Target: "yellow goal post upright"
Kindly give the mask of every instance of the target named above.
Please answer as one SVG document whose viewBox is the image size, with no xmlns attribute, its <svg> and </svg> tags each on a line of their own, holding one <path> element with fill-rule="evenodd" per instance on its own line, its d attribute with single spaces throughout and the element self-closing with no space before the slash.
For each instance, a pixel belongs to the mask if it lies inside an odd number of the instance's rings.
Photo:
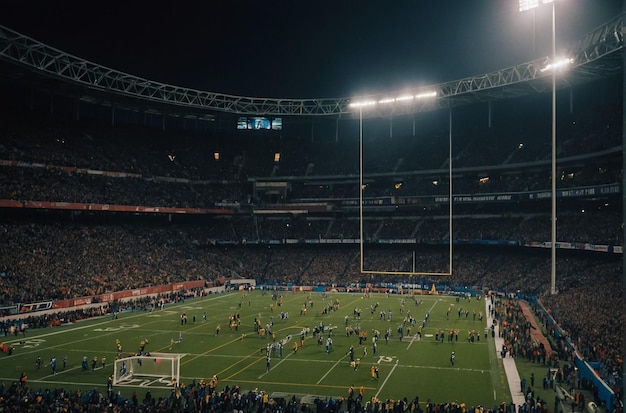
<svg viewBox="0 0 626 413">
<path fill-rule="evenodd" d="M 364 201 L 363 197 L 364 187 L 364 160 L 363 137 L 363 106 L 370 104 L 371 102 L 361 105 L 357 105 L 359 108 L 359 230 L 360 236 L 359 240 L 360 248 L 360 272 L 363 274 L 382 275 L 419 276 L 451 276 L 453 265 L 453 245 L 452 228 L 453 208 L 452 185 L 452 110 L 448 107 L 448 212 L 448 272 L 443 272 L 420 270 L 416 270 L 415 256 L 413 256 L 413 265 L 411 271 L 395 271 L 369 270 L 365 268 L 364 259 L 364 230 L 363 209 Z"/>
</svg>

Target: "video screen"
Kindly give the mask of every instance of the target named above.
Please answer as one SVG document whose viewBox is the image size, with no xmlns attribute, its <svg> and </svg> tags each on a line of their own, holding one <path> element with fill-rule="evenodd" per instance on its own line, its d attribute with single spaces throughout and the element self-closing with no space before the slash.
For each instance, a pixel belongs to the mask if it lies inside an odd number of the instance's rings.
<svg viewBox="0 0 626 413">
<path fill-rule="evenodd" d="M 264 117 L 239 117 L 237 121 L 237 130 L 282 130 L 282 118 L 274 118 L 272 119 Z"/>
<path fill-rule="evenodd" d="M 247 118 L 243 117 L 239 117 L 237 123 L 237 129 L 239 130 L 243 130 L 247 129 Z"/>
<path fill-rule="evenodd" d="M 248 129 L 258 130 L 265 129 L 271 129 L 271 120 L 267 118 L 261 117 L 256 117 L 252 118 L 248 118 Z"/>
</svg>

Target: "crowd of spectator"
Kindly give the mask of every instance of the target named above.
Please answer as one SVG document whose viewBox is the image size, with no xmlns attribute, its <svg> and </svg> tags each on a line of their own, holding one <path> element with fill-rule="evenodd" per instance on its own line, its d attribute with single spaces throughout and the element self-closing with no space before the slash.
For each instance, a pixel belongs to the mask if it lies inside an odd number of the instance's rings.
<svg viewBox="0 0 626 413">
<path fill-rule="evenodd" d="M 3 220 L 0 228 L 4 242 L 0 244 L 2 259 L 0 271 L 0 304 L 7 305 L 96 295 L 108 292 L 200 279 L 211 281 L 221 277 L 241 277 L 257 279 L 257 283 L 271 285 L 360 285 L 385 282 L 404 283 L 408 278 L 397 276 L 375 277 L 361 274 L 360 252 L 357 245 L 314 245 L 256 244 L 214 245 L 205 233 L 206 223 L 174 224 L 162 220 L 97 223 L 75 217 L 72 222 L 68 219 L 34 218 Z M 469 245 L 454 247 L 451 270 L 447 246 L 425 245 L 406 248 L 367 243 L 363 251 L 363 265 L 367 270 L 385 272 L 414 272 L 453 273 L 453 277 L 428 279 L 423 277 L 412 280 L 417 283 L 516 292 L 541 296 L 550 290 L 550 258 L 546 250 Z M 581 253 L 564 251 L 557 254 L 558 296 L 546 296 L 545 305 L 552 309 L 558 321 L 576 337 L 583 336 L 586 344 L 580 347 L 588 357 L 617 357 L 622 339 L 619 331 L 608 327 L 616 322 L 624 322 L 619 285 L 621 270 L 621 255 L 609 253 Z M 589 317 L 582 313 L 597 307 L 595 317 Z"/>
<path fill-rule="evenodd" d="M 548 295 L 542 299 L 543 305 L 550 310 L 556 321 L 561 327 L 565 329 L 566 333 L 586 360 L 601 362 L 599 373 L 616 393 L 620 392 L 618 384 L 623 376 L 623 339 L 609 332 L 624 325 L 623 304 L 623 297 L 616 294 L 603 294 L 584 287 L 580 286 L 567 289 L 556 295 Z M 611 278 L 600 281 L 608 288 L 619 290 L 623 288 L 620 281 Z M 594 309 L 585 316 L 576 311 L 575 308 Z"/>
<path fill-rule="evenodd" d="M 201 217 L 186 223 L 171 223 L 164 217 L 135 217 L 117 218 L 104 213 L 93 217 L 60 212 L 51 214 L 6 215 L 0 222 L 0 231 L 2 235 L 0 271 L 0 304 L 5 305 L 97 295 L 108 292 L 178 282 L 238 275 L 268 283 L 320 284 L 361 282 L 359 250 L 356 244 L 335 245 L 286 244 L 273 237 L 263 239 L 279 242 L 230 242 L 238 230 L 233 224 L 215 238 L 213 220 Z M 543 249 L 489 247 L 480 250 L 478 244 L 470 243 L 466 246 L 454 246 L 454 274 L 460 283 L 514 291 L 520 288 L 537 295 L 547 291 L 547 279 L 530 282 L 516 279 L 517 273 L 505 268 L 518 268 L 527 277 L 544 273 L 547 260 Z M 396 271 L 449 272 L 447 248 L 442 241 L 447 233 L 448 220 L 440 218 L 438 237 L 408 248 L 386 247 L 384 243 L 369 243 L 364 246 L 363 260 L 367 268 L 377 271 Z M 473 227 L 476 239 L 506 239 L 514 220 L 496 220 L 493 225 L 488 218 L 460 220 L 458 234 L 470 233 Z M 563 274 L 560 285 L 569 285 L 567 280 L 583 271 L 581 264 L 592 258 L 562 251 L 556 265 Z M 406 220 L 374 222 L 386 231 L 388 225 L 409 227 L 404 233 L 408 236 L 425 233 L 435 220 L 416 223 Z M 290 228 L 290 220 L 266 220 L 258 225 L 268 232 L 272 224 L 279 227 L 271 233 L 279 237 L 301 235 L 284 233 Z M 592 253 L 598 262 L 606 261 L 618 270 L 620 255 L 610 252 Z M 316 240 L 328 222 L 319 225 L 309 236 Z M 507 273 L 507 278 L 498 278 L 499 273 Z M 358 234 L 345 234 L 357 238 Z"/>
<path fill-rule="evenodd" d="M 359 196 L 359 150 L 355 137 L 311 140 L 296 136 L 255 136 L 217 131 L 174 130 L 168 131 L 136 126 L 120 125 L 111 128 L 86 120 L 79 122 L 8 108 L 0 113 L 3 122 L 0 131 L 0 160 L 20 162 L 20 166 L 0 166 L 2 198 L 30 200 L 34 197 L 65 202 L 114 203 L 133 205 L 142 202 L 150 205 L 204 207 L 223 201 L 244 203 L 277 200 L 254 192 L 251 180 L 281 177 L 299 177 L 281 199 L 334 199 Z M 495 114 L 493 124 L 476 121 L 485 114 L 474 108 L 461 108 L 452 133 L 453 194 L 467 194 L 549 190 L 551 181 L 550 172 L 549 118 L 530 103 L 508 103 Z M 416 134 L 381 137 L 384 133 L 367 133 L 364 139 L 364 173 L 370 177 L 365 184 L 364 195 L 369 197 L 443 195 L 448 193 L 448 145 L 447 120 L 430 113 L 418 115 Z M 578 110 L 559 115 L 558 188 L 567 188 L 621 182 L 621 107 L 612 101 L 596 102 L 590 97 Z M 116 178 L 99 174 L 87 174 L 85 169 L 131 174 L 132 178 Z M 314 185 L 312 179 L 320 176 L 341 178 Z M 33 184 L 25 187 L 21 183 L 26 181 Z M 521 111 L 516 105 L 527 105 Z M 173 184 L 172 179 L 185 180 Z"/>
<path fill-rule="evenodd" d="M 423 407 L 419 405 L 419 398 L 394 400 L 390 399 L 382 400 L 375 397 L 365 401 L 362 397 L 350 398 L 317 398 L 308 403 L 295 395 L 286 399 L 282 397 L 271 397 L 263 390 L 242 390 L 239 385 L 225 387 L 210 393 L 206 387 L 194 381 L 173 391 L 169 397 L 153 397 L 149 389 L 141 400 L 135 391 L 129 399 L 115 394 L 109 395 L 101 393 L 95 389 L 83 392 L 79 390 L 74 392 L 61 388 L 34 391 L 26 387 L 21 387 L 17 382 L 8 388 L 0 384 L 0 405 L 4 412 L 58 412 L 143 413 L 227 412 L 250 413 L 337 413 L 341 412 L 372 413 L 382 412 L 389 413 L 434 413 L 438 412 L 461 413 L 465 411 L 474 411 L 473 407 L 454 401 L 436 403 L 428 400 Z M 489 407 L 475 406 L 484 413 L 506 413 L 511 405 L 502 404 Z M 544 402 L 537 398 L 532 406 L 534 411 L 547 413 L 548 409 L 536 409 Z"/>
<path fill-rule="evenodd" d="M 279 201 L 312 202 L 326 201 L 333 202 L 358 198 L 358 176 L 346 183 L 311 185 L 301 182 L 293 182 L 287 191 L 278 198 L 259 194 L 254 199 L 252 183 L 241 180 L 188 180 L 182 177 L 175 183 L 169 177 L 159 176 L 134 175 L 123 177 L 106 175 L 99 173 L 89 173 L 85 170 L 57 168 L 53 165 L 41 165 L 22 163 L 18 166 L 0 166 L 0 178 L 3 183 L 0 194 L 3 199 L 29 200 L 44 199 L 48 201 L 104 204 L 169 206 L 193 208 L 207 208 L 223 202 L 246 204 L 251 202 L 262 203 Z M 530 173 L 507 175 L 500 172 L 486 172 L 479 176 L 470 173 L 457 176 L 453 181 L 453 195 L 460 195 L 504 193 L 510 194 L 531 191 L 550 191 L 549 165 L 545 163 L 540 170 Z M 363 197 L 370 198 L 447 196 L 450 190 L 447 171 L 439 171 L 435 176 L 420 176 L 372 177 L 364 187 Z M 557 185 L 558 190 L 597 185 L 608 185 L 618 183 L 621 178 L 621 169 L 618 159 L 607 159 L 600 165 L 593 165 L 562 167 L 561 178 Z M 25 187 L 22 182 L 33 182 Z"/>
</svg>

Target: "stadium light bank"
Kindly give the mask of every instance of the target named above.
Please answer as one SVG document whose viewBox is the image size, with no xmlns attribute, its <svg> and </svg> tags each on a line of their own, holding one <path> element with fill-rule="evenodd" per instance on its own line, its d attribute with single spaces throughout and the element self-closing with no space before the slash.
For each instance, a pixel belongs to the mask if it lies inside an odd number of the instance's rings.
<svg viewBox="0 0 626 413">
<path fill-rule="evenodd" d="M 398 103 L 409 102 L 416 100 L 435 98 L 437 97 L 437 91 L 430 91 L 411 95 L 403 95 L 396 97 L 382 98 L 378 100 L 358 100 L 350 103 L 348 107 L 357 108 L 364 108 L 373 106 L 378 105 L 390 104 L 398 102 Z"/>
<path fill-rule="evenodd" d="M 546 65 L 544 68 L 540 69 L 540 72 L 557 71 L 565 68 L 571 64 L 574 63 L 574 59 L 570 58 L 562 58 L 564 59 L 557 60 L 552 63 Z"/>
</svg>

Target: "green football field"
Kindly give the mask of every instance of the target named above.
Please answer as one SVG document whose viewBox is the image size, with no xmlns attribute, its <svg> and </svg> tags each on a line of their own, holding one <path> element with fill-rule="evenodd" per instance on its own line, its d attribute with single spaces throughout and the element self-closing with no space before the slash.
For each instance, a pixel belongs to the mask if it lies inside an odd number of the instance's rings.
<svg viewBox="0 0 626 413">
<path fill-rule="evenodd" d="M 306 400 L 312 397 L 348 397 L 348 386 L 365 387 L 364 398 L 392 399 L 420 397 L 420 401 L 448 402 L 453 401 L 491 406 L 512 400 L 501 360 L 497 358 L 491 334 L 485 335 L 486 317 L 479 321 L 480 312 L 486 314 L 484 300 L 437 296 L 421 296 L 373 294 L 367 298 L 361 294 L 339 293 L 278 292 L 275 298 L 271 292 L 224 293 L 167 305 L 163 310 L 124 312 L 116 319 L 108 316 L 53 328 L 28 330 L 26 337 L 2 337 L 5 343 L 16 346 L 13 354 L 0 356 L 0 378 L 7 386 L 18 379 L 22 371 L 26 372 L 30 388 L 96 389 L 106 393 L 107 378 L 113 373 L 118 340 L 125 356 L 138 351 L 141 341 L 147 341 L 145 351 L 183 354 L 180 370 L 182 384 L 218 376 L 218 389 L 238 384 L 243 390 L 263 389 L 271 395 L 285 397 L 293 394 Z M 127 398 L 135 390 L 141 399 L 148 389 L 155 396 L 169 395 L 171 390 L 165 381 L 138 379 L 126 385 L 116 385 L 114 389 Z M 261 335 L 255 331 L 255 318 L 263 330 L 271 322 L 272 334 Z M 357 334 L 349 335 L 347 327 L 367 334 L 361 345 Z M 229 326 L 229 317 L 238 314 L 241 322 L 237 328 Z M 324 328 L 320 345 L 313 331 L 323 323 Z M 350 345 L 360 363 L 356 369 L 350 361 Z M 57 359 L 57 374 L 52 374 L 49 363 L 53 356 Z M 294 342 L 300 344 L 302 331 L 307 331 L 303 346 L 294 352 Z M 375 355 L 372 338 L 376 330 L 380 332 Z M 333 344 L 330 352 L 325 351 L 330 329 Z M 436 331 L 446 331 L 443 342 L 435 340 Z M 428 313 L 429 317 L 419 340 L 417 333 Z M 86 371 L 80 367 L 84 356 L 90 361 Z M 268 372 L 266 356 L 268 343 L 270 347 L 270 368 Z M 372 366 L 378 367 L 379 378 L 372 378 Z M 91 370 L 91 359 L 98 358 L 97 369 Z M 468 338 L 470 330 L 478 336 L 471 342 Z M 402 324 L 404 336 L 401 340 L 397 329 Z M 454 366 L 449 359 L 453 350 L 456 356 Z M 183 313 L 187 318 L 187 325 L 180 325 Z M 41 368 L 35 368 L 38 355 L 42 361 Z M 284 344 L 281 358 L 278 343 L 282 340 Z M 414 327 L 407 320 L 410 316 L 416 320 Z M 451 339 L 447 338 L 450 331 L 458 331 Z M 68 364 L 62 367 L 65 356 Z M 385 340 L 387 329 L 391 335 Z M 102 357 L 107 358 L 103 368 Z"/>
</svg>

